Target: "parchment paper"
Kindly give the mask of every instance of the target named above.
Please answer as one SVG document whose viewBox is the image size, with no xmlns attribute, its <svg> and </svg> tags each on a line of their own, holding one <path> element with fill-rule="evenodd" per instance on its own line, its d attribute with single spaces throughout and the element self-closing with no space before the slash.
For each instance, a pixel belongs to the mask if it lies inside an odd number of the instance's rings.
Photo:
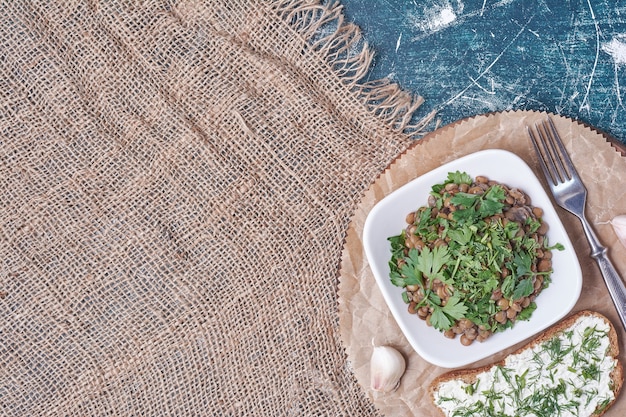
<svg viewBox="0 0 626 417">
<path fill-rule="evenodd" d="M 442 128 L 431 133 L 394 161 L 371 186 L 364 196 L 355 213 L 348 231 L 339 272 L 339 306 L 340 334 L 346 349 L 349 363 L 359 383 L 380 411 L 389 416 L 417 415 L 426 417 L 439 415 L 427 393 L 428 386 L 434 377 L 449 370 L 426 363 L 412 348 L 399 329 L 376 284 L 367 262 L 361 242 L 363 225 L 368 213 L 376 203 L 393 191 L 415 178 L 449 161 L 480 150 L 498 148 L 514 152 L 526 161 L 545 185 L 543 177 L 526 132 L 526 127 L 547 116 L 540 112 L 517 111 L 476 116 Z M 609 223 L 603 223 L 620 214 L 626 214 L 626 160 L 603 134 L 585 125 L 564 117 L 551 115 L 588 190 L 587 215 L 601 241 L 608 249 L 609 255 L 621 277 L 626 277 L 626 249 L 618 241 Z M 585 309 L 595 310 L 607 316 L 618 330 L 620 339 L 621 358 L 626 364 L 625 332 L 616 313 L 596 263 L 589 255 L 590 250 L 578 219 L 557 206 L 558 212 L 573 243 L 581 264 L 583 275 L 583 287 L 581 296 L 571 313 Z M 407 360 L 407 370 L 397 391 L 387 394 L 374 393 L 369 387 L 369 361 L 373 343 L 392 345 L 399 349 Z M 626 394 L 622 394 L 605 416 L 626 416 Z M 527 341 L 469 366 L 474 367 L 494 362 L 523 345 Z"/>
</svg>

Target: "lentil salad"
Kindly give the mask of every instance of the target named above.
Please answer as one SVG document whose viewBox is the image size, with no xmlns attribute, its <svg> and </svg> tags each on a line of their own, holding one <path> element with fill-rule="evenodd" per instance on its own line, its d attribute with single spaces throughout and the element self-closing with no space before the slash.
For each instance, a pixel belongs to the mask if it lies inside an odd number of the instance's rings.
<svg viewBox="0 0 626 417">
<path fill-rule="evenodd" d="M 418 316 L 450 338 L 460 337 L 462 345 L 485 340 L 494 333 L 512 327 L 516 321 L 529 319 L 536 307 L 536 298 L 549 284 L 552 271 L 552 249 L 564 249 L 560 243 L 549 247 L 547 236 L 548 226 L 542 219 L 543 209 L 531 206 L 530 198 L 522 190 L 504 185 L 483 176 L 473 178 L 464 172 L 450 172 L 443 183 L 433 185 L 427 204 L 406 215 L 407 226 L 400 234 L 389 238 L 391 244 L 390 279 L 393 284 L 404 289 L 402 296 L 409 312 Z"/>
</svg>

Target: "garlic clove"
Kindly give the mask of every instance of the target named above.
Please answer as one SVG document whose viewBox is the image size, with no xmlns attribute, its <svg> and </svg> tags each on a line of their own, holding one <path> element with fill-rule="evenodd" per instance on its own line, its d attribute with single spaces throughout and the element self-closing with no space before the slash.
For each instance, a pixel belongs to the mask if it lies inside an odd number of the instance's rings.
<svg viewBox="0 0 626 417">
<path fill-rule="evenodd" d="M 375 346 L 372 353 L 370 365 L 371 381 L 371 387 L 374 391 L 381 392 L 390 392 L 395 390 L 399 386 L 400 380 L 406 369 L 406 361 L 399 351 L 389 346 Z"/>
<path fill-rule="evenodd" d="M 626 215 L 619 215 L 614 217 L 610 222 L 618 238 L 624 247 L 626 247 Z"/>
</svg>

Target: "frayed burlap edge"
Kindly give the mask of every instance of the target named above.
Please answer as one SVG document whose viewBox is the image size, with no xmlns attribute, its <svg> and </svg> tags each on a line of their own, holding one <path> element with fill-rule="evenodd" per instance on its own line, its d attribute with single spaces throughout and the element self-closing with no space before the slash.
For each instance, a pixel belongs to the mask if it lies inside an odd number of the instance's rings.
<svg viewBox="0 0 626 417">
<path fill-rule="evenodd" d="M 290 23 L 295 32 L 309 44 L 312 50 L 328 63 L 331 70 L 349 90 L 354 98 L 365 105 L 369 111 L 394 131 L 404 133 L 413 139 L 421 138 L 428 131 L 438 127 L 438 122 L 432 127 L 437 112 L 433 110 L 416 121 L 416 112 L 425 101 L 421 95 L 415 95 L 404 89 L 400 85 L 385 78 L 370 81 L 365 79 L 371 67 L 374 53 L 362 35 L 361 29 L 353 23 L 346 21 L 343 6 L 338 1 L 331 4 L 324 4 L 317 0 L 282 0 L 275 3 L 275 9 L 284 21 Z"/>
</svg>

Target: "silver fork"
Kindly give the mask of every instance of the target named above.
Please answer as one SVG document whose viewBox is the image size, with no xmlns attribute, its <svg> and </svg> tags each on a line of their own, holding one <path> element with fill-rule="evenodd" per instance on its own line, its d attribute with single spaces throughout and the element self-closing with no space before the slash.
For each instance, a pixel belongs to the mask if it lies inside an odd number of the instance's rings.
<svg viewBox="0 0 626 417">
<path fill-rule="evenodd" d="M 529 135 L 539 159 L 543 172 L 557 204 L 580 219 L 586 236 L 591 247 L 591 256 L 596 260 L 619 316 L 624 327 L 626 328 L 626 288 L 612 263 L 608 257 L 606 248 L 602 246 L 585 216 L 585 208 L 587 191 L 574 166 L 552 121 L 550 118 L 535 126 L 536 137 L 531 128 L 527 127 Z"/>
</svg>

